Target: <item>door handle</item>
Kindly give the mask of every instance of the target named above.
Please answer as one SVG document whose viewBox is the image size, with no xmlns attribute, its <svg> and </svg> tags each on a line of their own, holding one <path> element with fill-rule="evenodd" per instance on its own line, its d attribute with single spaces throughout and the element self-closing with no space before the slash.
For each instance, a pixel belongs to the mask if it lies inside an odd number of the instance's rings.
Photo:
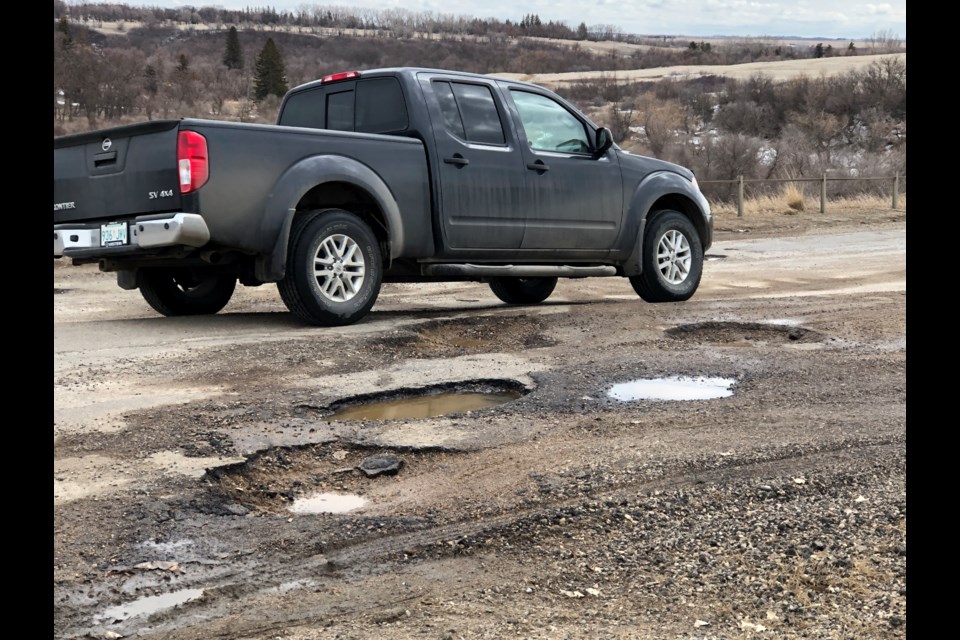
<svg viewBox="0 0 960 640">
<path fill-rule="evenodd" d="M 525 164 L 529 170 L 537 171 L 539 175 L 549 170 L 549 166 L 545 164 L 542 160 L 538 160 L 534 162 Z"/>
<path fill-rule="evenodd" d="M 456 153 L 451 157 L 447 157 L 443 159 L 444 163 L 455 165 L 461 167 L 468 165 L 469 161 L 460 154 Z"/>
</svg>

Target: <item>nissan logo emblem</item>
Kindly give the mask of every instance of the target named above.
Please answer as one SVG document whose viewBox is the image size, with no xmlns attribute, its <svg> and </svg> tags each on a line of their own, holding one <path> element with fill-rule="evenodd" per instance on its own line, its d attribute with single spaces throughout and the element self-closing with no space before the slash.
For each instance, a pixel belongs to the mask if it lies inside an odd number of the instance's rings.
<svg viewBox="0 0 960 640">
<path fill-rule="evenodd" d="M 102 142 L 102 149 L 103 151 L 107 151 L 111 148 L 112 144 L 112 142 L 109 138 L 105 138 Z"/>
</svg>

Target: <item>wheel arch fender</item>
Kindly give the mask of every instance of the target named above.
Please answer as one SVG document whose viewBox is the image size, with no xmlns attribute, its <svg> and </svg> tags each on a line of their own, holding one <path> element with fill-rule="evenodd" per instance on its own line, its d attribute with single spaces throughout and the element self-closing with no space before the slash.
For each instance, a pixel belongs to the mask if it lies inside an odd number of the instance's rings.
<svg viewBox="0 0 960 640">
<path fill-rule="evenodd" d="M 700 191 L 688 180 L 679 174 L 667 171 L 658 171 L 647 176 L 640 182 L 635 190 L 628 209 L 627 218 L 627 237 L 632 239 L 632 250 L 623 264 L 623 275 L 628 276 L 639 275 L 642 271 L 643 245 L 645 231 L 651 215 L 658 211 L 666 209 L 675 210 L 689 218 L 698 232 L 704 252 L 712 244 L 712 221 L 709 203 Z"/>
<path fill-rule="evenodd" d="M 384 237 L 387 254 L 383 257 L 387 261 L 404 253 L 404 232 L 399 207 L 391 191 L 382 178 L 368 166 L 352 158 L 340 155 L 326 154 L 304 158 L 287 169 L 277 181 L 267 200 L 259 232 L 268 239 L 264 253 L 256 261 L 256 277 L 263 282 L 279 281 L 284 278 L 292 221 L 301 205 L 313 192 L 340 184 L 346 189 L 359 193 L 375 207 L 372 226 Z M 341 206 L 335 203 L 328 206 Z"/>
</svg>

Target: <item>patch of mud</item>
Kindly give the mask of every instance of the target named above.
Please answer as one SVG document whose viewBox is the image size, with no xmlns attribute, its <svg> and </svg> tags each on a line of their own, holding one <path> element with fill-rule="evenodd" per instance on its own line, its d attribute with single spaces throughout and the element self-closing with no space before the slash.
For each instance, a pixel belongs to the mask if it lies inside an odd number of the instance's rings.
<svg viewBox="0 0 960 640">
<path fill-rule="evenodd" d="M 88 455 L 79 457 L 60 458 L 54 461 L 54 485 L 53 489 L 55 505 L 93 496 L 109 494 L 119 491 L 139 476 L 132 468 L 118 464 L 118 461 L 110 457 L 98 455 Z"/>
<path fill-rule="evenodd" d="M 381 340 L 375 350 L 389 351 L 406 358 L 433 358 L 492 352 L 510 351 L 519 348 L 536 348 L 556 345 L 556 341 L 545 336 L 543 321 L 531 316 L 505 316 L 493 315 L 431 321 L 413 328 L 411 333 L 391 336 Z"/>
<path fill-rule="evenodd" d="M 177 451 L 160 451 L 149 456 L 148 461 L 159 469 L 165 472 L 196 478 L 202 477 L 209 469 L 219 467 L 232 465 L 244 462 L 245 458 L 203 457 L 188 457 Z"/>
<path fill-rule="evenodd" d="M 780 322 L 768 323 L 715 321 L 680 325 L 666 330 L 665 334 L 672 338 L 700 343 L 705 342 L 732 345 L 747 345 L 757 343 L 816 343 L 824 340 L 825 336 L 819 332 L 800 326 Z"/>
</svg>

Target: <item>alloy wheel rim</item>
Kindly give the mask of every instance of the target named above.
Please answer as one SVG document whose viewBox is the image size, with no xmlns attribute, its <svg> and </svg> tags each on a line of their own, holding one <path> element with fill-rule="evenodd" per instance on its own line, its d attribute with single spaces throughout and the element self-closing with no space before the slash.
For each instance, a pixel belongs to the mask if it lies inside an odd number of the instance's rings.
<svg viewBox="0 0 960 640">
<path fill-rule="evenodd" d="M 350 236 L 335 234 L 325 238 L 318 247 L 314 260 L 314 275 L 321 294 L 329 300 L 336 302 L 346 302 L 355 297 L 360 291 L 365 278 L 365 262 L 359 245 Z"/>
<path fill-rule="evenodd" d="M 661 238 L 658 244 L 657 255 L 657 262 L 659 271 L 664 280 L 670 284 L 677 285 L 685 281 L 689 274 L 692 261 L 692 251 L 689 242 L 684 234 L 676 230 L 669 230 Z"/>
</svg>

